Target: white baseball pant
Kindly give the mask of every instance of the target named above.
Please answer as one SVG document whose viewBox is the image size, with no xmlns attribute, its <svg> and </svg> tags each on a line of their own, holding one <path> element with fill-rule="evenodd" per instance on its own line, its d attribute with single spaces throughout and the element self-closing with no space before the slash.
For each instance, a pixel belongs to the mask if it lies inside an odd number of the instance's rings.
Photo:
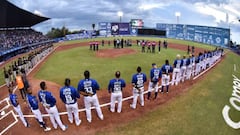
<svg viewBox="0 0 240 135">
<path fill-rule="evenodd" d="M 178 84 L 180 80 L 180 68 L 174 68 L 173 71 L 172 80 L 172 84 L 173 86 L 175 82 L 175 85 L 179 85 Z"/>
<path fill-rule="evenodd" d="M 19 117 L 26 128 L 28 126 L 27 122 L 23 115 L 20 105 L 16 106 L 18 107 L 13 107 L 15 111 L 16 111 L 19 116 Z"/>
<path fill-rule="evenodd" d="M 120 91 L 112 93 L 111 94 L 111 101 L 110 110 L 111 112 L 115 112 L 115 103 L 117 100 L 118 104 L 117 112 L 120 113 L 122 109 L 122 92 Z"/>
<path fill-rule="evenodd" d="M 103 120 L 103 116 L 99 103 L 98 98 L 96 93 L 95 95 L 91 96 L 84 96 L 84 102 L 86 110 L 87 121 L 91 123 L 92 119 L 91 110 L 91 105 L 92 103 L 94 107 L 95 106 L 98 116 L 101 120 Z"/>
<path fill-rule="evenodd" d="M 144 97 L 143 93 L 144 91 L 144 87 L 140 87 L 142 88 L 139 88 L 139 90 L 135 88 L 133 88 L 133 104 L 132 102 L 131 106 L 134 110 L 136 107 L 138 96 L 140 97 L 140 102 L 141 106 L 144 106 Z"/>
<path fill-rule="evenodd" d="M 66 130 L 66 126 L 64 125 L 63 124 L 60 118 L 57 107 L 56 106 L 52 106 L 54 107 L 46 108 L 45 109 L 48 113 L 50 116 L 50 120 L 53 125 L 54 128 L 57 129 L 58 124 L 62 130 L 65 131 Z"/>
<path fill-rule="evenodd" d="M 181 77 L 180 77 L 182 81 L 183 83 L 186 77 L 186 66 L 182 66 L 181 69 Z"/>
<path fill-rule="evenodd" d="M 68 104 L 64 105 L 66 106 L 66 109 L 68 113 L 68 121 L 69 119 L 70 123 L 73 123 L 73 115 L 74 113 L 75 122 L 77 126 L 79 126 L 81 122 L 80 118 L 79 120 L 78 106 L 77 102 L 73 104 Z"/>
</svg>

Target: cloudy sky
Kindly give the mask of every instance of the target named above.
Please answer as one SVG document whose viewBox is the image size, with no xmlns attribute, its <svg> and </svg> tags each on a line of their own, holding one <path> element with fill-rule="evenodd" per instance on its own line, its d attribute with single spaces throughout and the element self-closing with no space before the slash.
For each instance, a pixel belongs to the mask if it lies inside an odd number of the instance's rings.
<svg viewBox="0 0 240 135">
<path fill-rule="evenodd" d="M 179 19 L 179 23 L 184 24 L 204 25 L 231 28 L 231 38 L 239 43 L 240 43 L 240 22 L 237 20 L 240 19 L 240 0 L 8 0 L 17 6 L 26 10 L 43 16 L 50 17 L 51 19 L 38 25 L 34 26 L 35 29 L 44 33 L 45 33 L 53 27 L 61 27 L 64 25 L 68 28 L 72 30 L 87 29 L 91 29 L 91 24 L 95 23 L 97 28 L 98 22 L 113 22 L 119 21 L 119 17 L 117 15 L 118 10 L 123 12 L 122 22 L 128 22 L 132 19 L 143 19 L 145 26 L 150 27 L 156 27 L 156 23 L 178 23 L 175 15 L 176 11 L 182 13 Z"/>
</svg>

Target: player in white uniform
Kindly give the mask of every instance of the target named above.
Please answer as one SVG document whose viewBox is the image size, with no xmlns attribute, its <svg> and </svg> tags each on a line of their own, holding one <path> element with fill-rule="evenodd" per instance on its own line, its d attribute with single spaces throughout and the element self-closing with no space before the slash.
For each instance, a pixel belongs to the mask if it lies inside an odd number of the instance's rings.
<svg viewBox="0 0 240 135">
<path fill-rule="evenodd" d="M 153 91 L 155 92 L 155 96 L 154 99 L 158 98 L 157 97 L 158 91 L 158 86 L 159 82 L 158 84 L 160 77 L 161 79 L 161 69 L 156 67 L 158 66 L 154 63 L 152 65 L 152 69 L 150 71 L 150 79 L 148 89 L 148 95 L 147 99 L 150 100 L 151 92 Z"/>
<path fill-rule="evenodd" d="M 111 101 L 110 110 L 111 112 L 115 112 L 115 102 L 118 101 L 118 105 L 117 112 L 120 113 L 122 109 L 122 92 L 123 88 L 127 85 L 126 84 L 124 80 L 120 78 L 120 71 L 118 71 L 115 73 L 115 77 L 117 77 L 111 80 L 110 81 L 108 87 L 108 92 L 111 93 Z"/>
<path fill-rule="evenodd" d="M 13 94 L 12 90 L 13 89 L 9 88 L 9 98 L 12 105 L 15 111 L 16 111 L 25 127 L 30 127 L 28 123 L 24 117 L 20 106 L 18 102 L 18 99 L 16 94 Z"/>
<path fill-rule="evenodd" d="M 91 106 L 94 105 L 95 107 L 99 118 L 102 120 L 104 119 L 104 117 L 101 110 L 98 99 L 96 92 L 96 91 L 100 89 L 98 84 L 96 80 L 90 78 L 90 73 L 87 69 L 84 73 L 84 75 L 85 79 L 79 81 L 78 86 L 78 91 L 80 91 L 80 94 L 84 95 L 84 102 L 86 110 L 86 112 L 87 120 L 90 124 L 92 120 L 91 111 Z"/>
<path fill-rule="evenodd" d="M 50 116 L 51 123 L 52 123 L 54 128 L 57 129 L 57 126 L 61 126 L 60 127 L 63 131 L 67 131 L 65 130 L 69 127 L 67 125 L 63 125 L 63 124 L 60 118 L 57 107 L 56 106 L 56 101 L 55 97 L 53 97 L 52 93 L 46 90 L 47 88 L 46 84 L 44 81 L 40 83 L 40 88 L 42 89 L 38 92 L 38 96 L 40 101 L 43 105 L 45 109 L 48 113 Z"/>
<path fill-rule="evenodd" d="M 186 77 L 187 63 L 188 60 L 184 54 L 182 61 L 181 72 L 181 80 L 183 83 Z"/>
<path fill-rule="evenodd" d="M 178 54 L 175 61 L 174 60 L 173 68 L 174 66 L 172 78 L 172 83 L 171 81 L 172 85 L 176 84 L 174 85 L 178 85 L 178 83 L 179 83 L 181 78 L 180 77 L 180 72 L 181 74 L 180 70 L 182 65 L 182 60 L 180 59 L 180 55 Z"/>
<path fill-rule="evenodd" d="M 167 60 L 166 60 L 164 65 L 163 65 L 161 69 L 162 76 L 161 80 L 162 80 L 161 84 L 162 82 L 161 86 L 162 84 L 161 93 L 165 92 L 164 91 L 164 87 L 166 87 L 166 90 L 168 94 L 170 82 L 170 75 L 173 71 L 173 69 L 171 65 L 169 65 L 169 61 Z"/>
<path fill-rule="evenodd" d="M 193 58 L 191 54 L 190 54 L 188 59 L 187 62 L 186 76 L 186 79 L 189 80 L 190 80 L 192 72 L 193 62 Z"/>
<path fill-rule="evenodd" d="M 37 98 L 35 98 L 37 97 L 32 95 L 32 90 L 30 89 L 28 89 L 28 94 L 26 95 L 28 104 L 30 105 L 28 106 L 32 109 L 31 110 L 39 124 L 40 124 L 40 127 L 43 127 L 45 132 L 48 131 L 52 130 L 50 129 L 52 128 L 47 127 L 44 121 L 43 120 L 42 115 L 39 109 L 38 102 Z"/>
<path fill-rule="evenodd" d="M 81 120 L 79 119 L 78 106 L 77 99 L 81 98 L 80 97 L 79 93 L 78 92 L 74 87 L 70 86 L 70 82 L 71 82 L 69 78 L 66 78 L 65 81 L 65 86 L 60 89 L 60 98 L 65 105 L 66 107 L 66 109 L 68 113 L 68 119 L 70 123 L 73 123 L 73 117 L 72 113 L 74 114 L 75 122 L 78 127 L 81 123 Z"/>
<path fill-rule="evenodd" d="M 136 108 L 138 96 L 140 97 L 140 102 L 141 106 L 144 106 L 144 94 L 143 96 L 144 88 L 144 84 L 147 80 L 147 78 L 145 74 L 141 72 L 141 67 L 137 67 L 137 73 L 132 76 L 133 93 L 133 103 L 131 104 L 130 105 L 131 108 L 134 109 Z"/>
</svg>

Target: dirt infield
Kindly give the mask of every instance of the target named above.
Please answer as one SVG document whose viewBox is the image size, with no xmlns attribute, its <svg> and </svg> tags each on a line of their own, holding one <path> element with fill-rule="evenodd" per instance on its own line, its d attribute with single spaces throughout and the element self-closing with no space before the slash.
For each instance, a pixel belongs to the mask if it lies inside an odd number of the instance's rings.
<svg viewBox="0 0 240 135">
<path fill-rule="evenodd" d="M 50 131 L 48 134 L 52 135 L 67 134 L 71 135 L 86 134 L 95 134 L 100 131 L 110 130 L 121 125 L 128 123 L 136 119 L 140 118 L 149 112 L 155 109 L 160 105 L 164 105 L 173 98 L 188 91 L 191 86 L 197 81 L 203 78 L 201 77 L 196 80 L 185 81 L 177 86 L 170 86 L 170 92 L 167 94 L 160 94 L 156 100 L 145 101 L 145 106 L 141 107 L 138 103 L 137 109 L 134 110 L 129 107 L 129 104 L 133 101 L 130 100 L 123 102 L 123 106 L 121 114 L 115 113 L 111 113 L 108 107 L 103 107 L 102 109 L 104 117 L 103 121 L 98 118 L 95 110 L 92 110 L 92 123 L 88 123 L 86 119 L 85 112 L 79 112 L 82 123 L 79 127 L 69 123 L 66 115 L 61 116 L 63 123 L 69 126 L 68 130 L 64 132 L 59 129 Z M 18 123 L 7 131 L 6 134 L 25 134 L 38 135 L 45 134 L 43 130 L 39 126 L 37 122 L 34 118 L 27 118 L 31 126 L 30 128 L 25 128 L 19 119 Z M 99 50 L 96 54 L 97 57 L 110 57 L 112 58 L 124 55 L 137 53 L 136 51 L 130 48 L 125 48 L 123 49 L 111 49 Z M 57 105 L 59 112 L 66 112 L 65 105 L 64 105 L 59 98 L 59 90 L 61 86 L 57 84 L 52 82 L 46 81 L 47 83 L 48 90 L 50 90 L 57 99 Z M 36 94 L 39 89 L 39 83 L 43 80 L 38 80 L 32 77 L 38 72 L 44 62 L 44 61 L 38 65 L 28 77 L 33 90 L 33 94 L 37 95 Z M 104 89 L 97 93 L 99 100 L 100 104 L 106 103 L 110 102 L 110 94 Z M 54 52 L 62 51 L 73 48 L 83 46 L 87 46 L 89 43 L 81 43 L 79 44 L 75 44 L 63 46 L 59 46 Z M 132 96 L 132 88 L 129 83 L 123 92 L 123 97 Z M 20 99 L 21 106 L 24 114 L 31 114 L 30 110 L 27 105 Z M 169 48 L 173 48 L 185 51 L 187 50 L 187 46 L 173 44 L 169 44 Z M 7 96 L 7 89 L 3 88 L 0 92 L 1 99 Z M 83 97 L 79 101 L 78 99 L 79 109 L 84 108 Z M 49 117 L 45 117 L 45 122 L 46 120 L 48 126 L 52 127 Z M 196 54 L 200 52 L 205 51 L 203 49 L 195 48 Z M 43 105 L 39 105 L 42 113 L 46 114 L 46 112 L 42 106 Z M 12 121 L 12 117 L 7 117 L 7 120 Z M 21 95 L 17 89 L 16 94 Z M 147 83 L 145 86 L 145 91 L 147 88 Z"/>
</svg>

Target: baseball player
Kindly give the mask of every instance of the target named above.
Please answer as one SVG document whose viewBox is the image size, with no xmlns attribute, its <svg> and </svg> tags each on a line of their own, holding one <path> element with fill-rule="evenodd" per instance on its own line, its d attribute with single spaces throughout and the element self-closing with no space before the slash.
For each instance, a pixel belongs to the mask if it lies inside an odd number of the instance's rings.
<svg viewBox="0 0 240 135">
<path fill-rule="evenodd" d="M 180 80 L 180 71 L 182 64 L 182 60 L 180 59 L 180 55 L 178 54 L 175 61 L 174 62 L 173 67 L 174 67 L 173 71 L 172 80 L 172 85 L 175 85 L 173 84 L 177 85 L 178 85 L 178 84 Z"/>
<path fill-rule="evenodd" d="M 141 44 L 142 48 L 142 52 L 145 52 L 145 44 L 146 44 L 144 40 L 142 40 Z"/>
<path fill-rule="evenodd" d="M 13 89 L 9 88 L 9 98 L 12 105 L 15 111 L 16 111 L 25 127 L 30 127 L 30 126 L 24 117 L 20 106 L 18 102 L 18 98 L 16 94 L 13 94 L 12 90 Z"/>
<path fill-rule="evenodd" d="M 153 99 L 156 99 L 158 92 L 158 82 L 161 77 L 161 69 L 156 67 L 158 66 L 154 63 L 152 63 L 152 69 L 150 71 L 150 79 L 148 89 L 148 95 L 147 99 L 150 100 L 151 93 L 154 89 L 155 93 L 155 98 Z"/>
<path fill-rule="evenodd" d="M 202 55 L 200 52 L 198 57 L 196 57 L 195 64 L 196 65 L 195 70 L 195 76 L 199 74 L 201 70 L 201 55 Z"/>
<path fill-rule="evenodd" d="M 166 87 L 167 94 L 169 90 L 170 75 L 173 71 L 173 68 L 170 64 L 169 66 L 169 61 L 167 60 L 165 60 L 165 64 L 161 67 L 162 78 L 160 79 L 162 80 L 161 85 L 162 83 L 161 93 L 165 92 L 164 91 L 164 87 Z"/>
<path fill-rule="evenodd" d="M 131 108 L 135 109 L 136 107 L 138 96 L 140 97 L 140 102 L 141 106 L 144 106 L 144 94 L 143 96 L 144 88 L 144 84 L 147 80 L 147 78 L 145 74 L 141 72 L 141 67 L 139 67 L 141 66 L 137 67 L 137 73 L 132 76 L 133 93 L 133 103 L 131 104 L 130 105 Z"/>
<path fill-rule="evenodd" d="M 80 94 L 84 95 L 84 102 L 86 110 L 86 112 L 87 120 L 90 124 L 92 120 L 91 111 L 91 105 L 94 105 L 95 107 L 99 118 L 102 120 L 104 119 L 104 117 L 101 110 L 98 99 L 96 92 L 96 91 L 100 89 L 99 86 L 98 82 L 95 80 L 90 78 L 90 73 L 87 69 L 85 72 L 84 70 L 84 75 L 85 79 L 79 81 L 78 86 L 78 91 L 80 91 Z"/>
<path fill-rule="evenodd" d="M 70 80 L 71 79 L 67 78 L 65 80 L 65 86 L 60 89 L 60 97 L 62 101 L 66 106 L 66 107 L 68 114 L 68 119 L 70 123 L 73 123 L 73 117 L 72 113 L 74 113 L 75 122 L 78 127 L 81 123 L 81 120 L 79 119 L 78 106 L 77 99 L 81 98 L 80 97 L 79 93 L 78 92 L 74 87 L 70 86 Z"/>
<path fill-rule="evenodd" d="M 186 76 L 187 62 L 188 60 L 184 54 L 182 61 L 181 72 L 181 80 L 183 83 L 186 77 Z"/>
<path fill-rule="evenodd" d="M 118 101 L 118 105 L 117 112 L 120 113 L 122 109 L 122 92 L 123 88 L 127 85 L 126 84 L 124 80 L 120 78 L 120 71 L 116 71 L 115 76 L 117 78 L 115 78 L 111 80 L 110 81 L 108 85 L 108 92 L 111 93 L 111 101 L 110 110 L 111 112 L 115 112 L 115 101 Z"/>
<path fill-rule="evenodd" d="M 192 65 L 191 76 L 194 76 L 195 74 L 195 70 L 196 66 L 195 62 L 196 64 L 196 58 L 193 53 L 191 59 Z"/>
<path fill-rule="evenodd" d="M 192 68 L 193 58 L 191 54 L 190 54 L 188 60 L 187 59 L 187 64 L 186 68 L 187 66 L 186 73 L 186 79 L 189 80 L 190 80 L 192 72 Z"/>
<path fill-rule="evenodd" d="M 45 132 L 50 131 L 51 129 L 51 128 L 46 126 L 45 122 L 43 120 L 42 115 L 39 109 L 38 102 L 37 98 L 35 98 L 37 97 L 32 95 L 32 90 L 30 89 L 28 89 L 27 99 L 29 106 L 30 107 L 32 112 L 35 116 L 36 119 L 40 125 L 40 127 L 43 127 Z"/>
<path fill-rule="evenodd" d="M 48 113 L 50 116 L 51 123 L 52 123 L 54 128 L 57 129 L 58 124 L 62 130 L 65 131 L 68 127 L 67 125 L 63 125 L 63 124 L 60 118 L 57 107 L 56 106 L 56 100 L 54 96 L 53 97 L 52 93 L 46 90 L 47 88 L 46 84 L 43 80 L 40 84 L 40 87 L 41 89 L 38 93 L 39 101 L 41 102 L 45 109 Z"/>
<path fill-rule="evenodd" d="M 147 41 L 147 52 L 149 52 L 149 50 L 151 54 L 151 43 L 150 41 Z"/>
</svg>

